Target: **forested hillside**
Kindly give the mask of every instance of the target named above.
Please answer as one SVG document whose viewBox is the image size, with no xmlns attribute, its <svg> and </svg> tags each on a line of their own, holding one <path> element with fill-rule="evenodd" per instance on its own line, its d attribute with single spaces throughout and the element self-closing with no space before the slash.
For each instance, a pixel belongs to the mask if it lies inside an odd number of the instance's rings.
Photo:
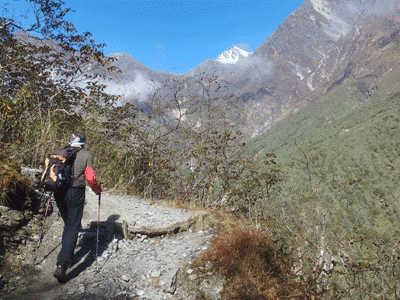
<svg viewBox="0 0 400 300">
<path fill-rule="evenodd" d="M 313 104 L 297 114 L 278 123 L 268 132 L 252 141 L 250 148 L 258 155 L 271 152 L 276 153 L 276 161 L 281 171 L 282 181 L 275 186 L 276 194 L 266 205 L 266 210 L 282 222 L 280 230 L 302 241 L 306 240 L 310 242 L 303 250 L 315 253 L 322 249 L 321 259 L 337 261 L 349 259 L 357 270 L 354 274 L 364 290 L 370 290 L 373 296 L 381 289 L 377 287 L 379 279 L 389 283 L 389 287 L 396 292 L 398 268 L 396 263 L 399 258 L 399 214 L 400 210 L 398 181 L 399 177 L 399 123 L 400 119 L 399 94 L 391 83 L 398 81 L 399 72 L 398 68 L 378 84 L 378 90 L 374 96 L 366 100 L 364 94 L 355 91 L 347 97 L 348 85 L 341 88 L 325 102 Z M 370 282 L 363 280 L 373 278 Z"/>
</svg>

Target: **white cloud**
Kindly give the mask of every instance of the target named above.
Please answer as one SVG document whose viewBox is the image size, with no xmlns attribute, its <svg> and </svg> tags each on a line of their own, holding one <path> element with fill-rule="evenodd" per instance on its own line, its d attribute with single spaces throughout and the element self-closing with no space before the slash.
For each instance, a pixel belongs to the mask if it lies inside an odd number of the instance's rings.
<svg viewBox="0 0 400 300">
<path fill-rule="evenodd" d="M 140 101 L 144 101 L 159 88 L 162 86 L 160 82 L 151 79 L 147 76 L 139 71 L 135 71 L 134 81 L 128 81 L 120 83 L 116 83 L 111 81 L 103 82 L 107 85 L 106 92 L 112 94 L 122 96 L 119 104 L 122 105 L 126 103 L 130 99 L 134 98 Z"/>
</svg>

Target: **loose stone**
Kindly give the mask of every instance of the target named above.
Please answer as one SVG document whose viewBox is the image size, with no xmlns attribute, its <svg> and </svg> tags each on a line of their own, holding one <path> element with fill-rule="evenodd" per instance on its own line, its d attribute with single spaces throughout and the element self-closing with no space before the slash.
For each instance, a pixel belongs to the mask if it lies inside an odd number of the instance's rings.
<svg viewBox="0 0 400 300">
<path fill-rule="evenodd" d="M 192 280 L 192 281 L 197 279 L 197 275 L 196 274 L 193 274 L 189 275 L 190 280 Z"/>
<path fill-rule="evenodd" d="M 135 295 L 140 296 L 142 296 L 146 293 L 142 290 L 139 290 L 135 289 L 134 291 Z"/>
<path fill-rule="evenodd" d="M 161 271 L 157 270 L 153 270 L 150 274 L 151 277 L 155 278 L 159 278 L 161 275 Z"/>
</svg>

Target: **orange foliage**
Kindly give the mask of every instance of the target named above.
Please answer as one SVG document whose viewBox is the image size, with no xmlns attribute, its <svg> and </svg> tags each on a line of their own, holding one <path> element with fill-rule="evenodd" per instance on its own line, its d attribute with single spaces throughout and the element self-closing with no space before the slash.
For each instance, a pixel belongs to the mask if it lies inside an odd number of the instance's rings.
<svg viewBox="0 0 400 300">
<path fill-rule="evenodd" d="M 283 246 L 279 246 L 264 232 L 255 228 L 243 225 L 239 225 L 234 229 L 230 230 L 226 229 L 221 231 L 216 237 L 209 248 L 201 258 L 204 261 L 210 261 L 215 269 L 225 276 L 226 280 L 222 294 L 225 299 L 257 300 L 266 299 L 313 299 L 310 282 L 301 282 L 293 273 L 293 265 L 289 254 L 285 250 Z"/>
</svg>

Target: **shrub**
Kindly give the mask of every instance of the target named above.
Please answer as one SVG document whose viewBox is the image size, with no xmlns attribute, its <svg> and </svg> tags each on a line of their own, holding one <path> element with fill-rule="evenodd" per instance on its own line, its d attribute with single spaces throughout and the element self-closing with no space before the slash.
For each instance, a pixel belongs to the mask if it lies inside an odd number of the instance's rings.
<svg viewBox="0 0 400 300">
<path fill-rule="evenodd" d="M 0 155 L 0 205 L 9 207 L 15 209 L 20 210 L 22 209 L 28 194 L 31 188 L 29 180 L 21 174 L 19 165 L 16 163 L 11 161 Z"/>
<path fill-rule="evenodd" d="M 293 267 L 290 255 L 284 245 L 275 242 L 264 232 L 255 228 L 243 225 L 240 225 L 231 230 L 227 229 L 222 230 L 214 239 L 211 245 L 201 258 L 204 261 L 210 261 L 214 269 L 221 273 L 226 279 L 222 295 L 224 299 L 247 299 L 251 300 L 264 299 L 281 299 L 290 297 L 292 299 L 311 299 L 311 286 L 309 282 L 299 280 L 293 273 Z"/>
</svg>

